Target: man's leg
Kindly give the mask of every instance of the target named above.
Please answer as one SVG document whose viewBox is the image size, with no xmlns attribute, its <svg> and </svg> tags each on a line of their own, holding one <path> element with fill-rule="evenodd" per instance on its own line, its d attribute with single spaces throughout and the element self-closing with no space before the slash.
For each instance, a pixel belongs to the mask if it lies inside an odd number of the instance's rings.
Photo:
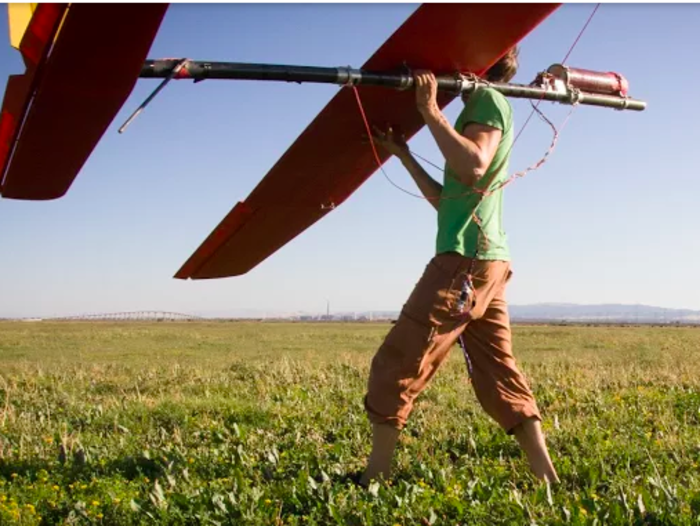
<svg viewBox="0 0 700 526">
<path fill-rule="evenodd" d="M 540 425 L 541 418 L 534 397 L 526 380 L 517 367 L 512 351 L 510 322 L 505 297 L 505 287 L 510 275 L 509 270 L 503 277 L 501 286 L 483 311 L 478 313 L 477 318 L 470 322 L 462 336 L 472 364 L 472 382 L 476 395 L 485 411 L 507 432 L 514 435 L 526 454 L 533 473 L 540 479 L 546 478 L 551 482 L 557 482 L 558 478 L 551 461 Z"/>
<path fill-rule="evenodd" d="M 371 480 L 378 478 L 389 479 L 391 472 L 391 466 L 396 445 L 400 434 L 400 430 L 388 424 L 375 424 L 373 426 L 373 437 L 372 450 L 365 470 L 360 481 L 363 486 L 367 486 Z"/>
<path fill-rule="evenodd" d="M 368 416 L 373 425 L 373 446 L 369 461 L 361 481 L 364 485 L 377 476 L 389 477 L 394 450 L 401 430 L 404 426 L 413 408 L 414 399 L 423 391 L 446 358 L 464 326 L 454 316 L 452 309 L 458 297 L 462 283 L 460 278 L 466 270 L 469 260 L 456 254 L 443 254 L 433 258 L 403 308 L 401 314 L 372 360 L 365 405 Z"/>
<path fill-rule="evenodd" d="M 547 479 L 550 483 L 559 482 L 559 479 L 551 460 L 541 428 L 540 421 L 535 418 L 530 418 L 521 423 L 513 429 L 513 433 L 520 445 L 527 455 L 530 467 L 534 475 L 543 480 Z"/>
</svg>

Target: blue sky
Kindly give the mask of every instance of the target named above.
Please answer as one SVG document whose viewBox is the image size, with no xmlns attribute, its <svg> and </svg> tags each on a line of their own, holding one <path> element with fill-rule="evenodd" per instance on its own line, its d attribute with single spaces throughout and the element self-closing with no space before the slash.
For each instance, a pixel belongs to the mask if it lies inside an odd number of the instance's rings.
<svg viewBox="0 0 700 526">
<path fill-rule="evenodd" d="M 258 311 L 265 312 L 324 311 L 327 298 L 333 311 L 398 310 L 433 254 L 437 220 L 433 207 L 394 189 L 379 171 L 343 205 L 245 276 L 211 281 L 179 281 L 171 276 L 239 199 L 243 200 L 339 88 L 328 85 L 211 81 L 197 84 L 172 82 L 122 136 L 116 130 L 159 81 L 141 80 L 65 198 L 49 202 L 28 202 L 0 199 L 0 316 L 43 316 L 150 309 L 197 313 Z M 630 95 L 648 101 L 648 110 L 641 113 L 586 107 L 576 109 L 547 165 L 507 187 L 505 220 L 515 272 L 508 292 L 509 302 L 630 303 L 700 309 L 700 278 L 696 270 L 700 249 L 696 126 L 700 119 L 696 92 L 700 77 L 696 66 L 700 5 L 603 4 L 567 62 L 572 66 L 623 73 L 630 82 Z M 172 4 L 148 57 L 186 57 L 202 60 L 359 67 L 415 9 L 417 4 L 207 4 Z M 514 81 L 526 83 L 551 64 L 561 61 L 595 5 L 567 3 L 522 42 L 520 71 Z M 545 124 L 534 118 L 515 147 L 511 167 L 517 171 L 538 160 L 548 148 L 552 133 Z M 440 165 L 442 157 L 426 129 L 412 139 L 411 148 Z M 18 53 L 7 45 L 0 46 L 0 78 L 23 70 Z M 393 182 L 413 191 L 412 181 L 397 162 L 384 165 Z M 547 103 L 541 106 L 554 123 L 561 123 L 570 108 Z M 513 101 L 518 129 L 530 113 L 527 101 Z M 445 112 L 454 121 L 461 106 L 456 100 Z M 7 25 L 3 22 L 0 40 L 7 44 Z"/>
</svg>

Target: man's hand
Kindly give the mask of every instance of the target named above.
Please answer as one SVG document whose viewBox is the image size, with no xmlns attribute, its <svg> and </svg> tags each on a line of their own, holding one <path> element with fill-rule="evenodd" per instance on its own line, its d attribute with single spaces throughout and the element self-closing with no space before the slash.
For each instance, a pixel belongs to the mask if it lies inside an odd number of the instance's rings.
<svg viewBox="0 0 700 526">
<path fill-rule="evenodd" d="M 388 152 L 401 160 L 409 156 L 409 148 L 403 136 L 397 137 L 390 125 L 385 133 L 375 126 L 374 125 L 374 130 L 373 137 L 376 143 L 378 144 Z"/>
<path fill-rule="evenodd" d="M 437 102 L 437 80 L 432 72 L 425 70 L 418 70 L 414 72 L 414 80 L 416 88 L 416 101 L 418 111 L 424 116 L 439 112 L 439 108 Z"/>
<path fill-rule="evenodd" d="M 417 108 L 425 122 L 447 162 L 457 177 L 464 185 L 473 186 L 487 171 L 493 159 L 501 138 L 501 130 L 496 128 L 476 123 L 468 123 L 464 130 L 456 131 L 448 122 L 437 103 L 437 80 L 432 72 L 424 70 L 417 70 L 414 75 Z"/>
<path fill-rule="evenodd" d="M 442 185 L 433 180 L 415 159 L 410 151 L 403 135 L 397 135 L 390 125 L 385 133 L 375 126 L 373 126 L 373 132 L 372 136 L 375 142 L 391 154 L 397 157 L 408 171 L 425 197 L 432 206 L 437 210 L 439 205 L 440 196 L 442 191 Z"/>
</svg>

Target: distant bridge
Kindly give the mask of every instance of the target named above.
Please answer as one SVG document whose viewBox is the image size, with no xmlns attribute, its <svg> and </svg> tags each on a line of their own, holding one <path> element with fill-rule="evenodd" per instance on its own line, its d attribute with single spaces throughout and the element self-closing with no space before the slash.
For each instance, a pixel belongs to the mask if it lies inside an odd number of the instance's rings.
<svg viewBox="0 0 700 526">
<path fill-rule="evenodd" d="M 106 313 L 100 314 L 89 314 L 73 316 L 50 318 L 53 321 L 71 321 L 75 320 L 80 321 L 186 321 L 205 320 L 205 318 L 187 314 L 171 312 L 155 311 L 135 311 L 131 312 Z"/>
</svg>

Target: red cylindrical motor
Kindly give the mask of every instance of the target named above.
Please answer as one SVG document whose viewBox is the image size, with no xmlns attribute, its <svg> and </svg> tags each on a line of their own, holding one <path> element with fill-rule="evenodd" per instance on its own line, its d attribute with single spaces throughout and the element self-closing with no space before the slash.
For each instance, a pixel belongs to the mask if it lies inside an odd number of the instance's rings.
<svg viewBox="0 0 700 526">
<path fill-rule="evenodd" d="M 628 82 L 622 75 L 612 72 L 597 72 L 583 69 L 573 68 L 559 64 L 554 64 L 548 68 L 547 72 L 557 78 L 565 82 L 568 86 L 579 89 L 584 92 L 601 94 L 626 96 L 629 88 Z"/>
</svg>

